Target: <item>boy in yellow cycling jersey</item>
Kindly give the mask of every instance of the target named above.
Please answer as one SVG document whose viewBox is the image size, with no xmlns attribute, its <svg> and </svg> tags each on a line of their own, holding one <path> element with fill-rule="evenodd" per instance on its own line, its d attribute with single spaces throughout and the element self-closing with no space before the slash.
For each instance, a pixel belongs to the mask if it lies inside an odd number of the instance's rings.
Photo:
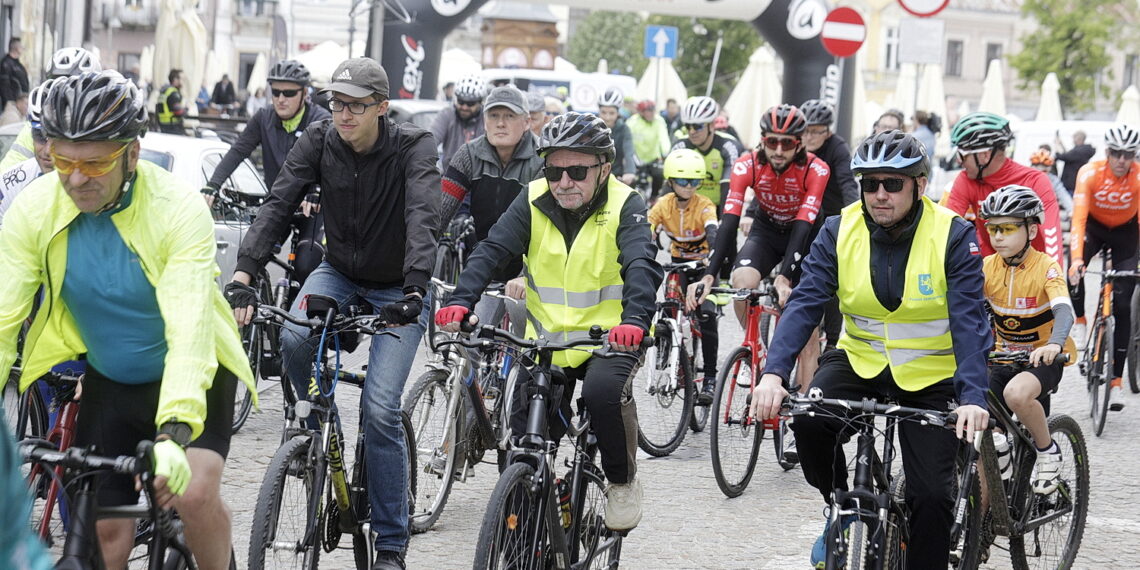
<svg viewBox="0 0 1140 570">
<path fill-rule="evenodd" d="M 1004 401 L 1031 433 L 1038 452 L 1032 484 L 1035 492 L 1046 495 L 1057 490 L 1063 459 L 1059 447 L 1052 440 L 1046 419 L 1050 395 L 1056 391 L 1062 376 L 1064 363 L 1056 357 L 1064 350 L 1072 362 L 1076 347 L 1068 335 L 1075 317 L 1062 270 L 1055 260 L 1029 245 L 1039 229 L 1044 210 L 1042 203 L 1032 189 L 1017 185 L 1007 185 L 990 194 L 981 205 L 980 213 L 996 253 L 986 257 L 983 264 L 985 279 L 985 295 L 992 310 L 996 350 L 1030 350 L 1030 368 L 1022 370 L 1000 365 L 990 369 L 990 389 Z"/>
<path fill-rule="evenodd" d="M 671 256 L 674 263 L 706 258 L 710 250 L 710 244 L 715 243 L 716 230 L 718 226 L 717 207 L 710 199 L 695 192 L 706 179 L 705 159 L 696 150 L 681 148 L 671 152 L 667 157 L 663 167 L 666 189 L 671 189 L 673 193 L 667 193 L 649 210 L 648 219 L 655 236 L 663 232 L 671 241 Z M 702 354 L 704 362 L 704 377 L 701 389 L 698 393 L 697 405 L 706 406 L 711 404 L 715 386 L 717 353 L 718 348 L 716 308 L 707 298 L 698 310 L 702 337 Z M 682 291 L 686 290 L 689 281 L 700 276 L 701 268 L 685 276 Z"/>
</svg>

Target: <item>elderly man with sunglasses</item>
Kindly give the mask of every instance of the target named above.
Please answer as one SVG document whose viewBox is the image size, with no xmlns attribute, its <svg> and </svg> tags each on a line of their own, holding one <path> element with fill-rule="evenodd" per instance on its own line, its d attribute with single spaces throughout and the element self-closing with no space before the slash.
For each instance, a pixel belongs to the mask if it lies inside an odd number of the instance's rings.
<svg viewBox="0 0 1140 570">
<path fill-rule="evenodd" d="M 993 340 L 984 304 L 982 261 L 975 234 L 967 222 L 922 196 L 928 182 L 929 162 L 922 144 L 898 130 L 870 136 L 858 148 L 851 167 L 861 179 L 862 200 L 825 221 L 803 264 L 803 276 L 784 309 L 771 342 L 764 372 L 752 393 L 752 415 L 764 420 L 776 417 L 785 398 L 796 353 L 811 340 L 827 301 L 837 296 L 846 323 L 837 349 L 824 354 L 812 383 L 825 397 L 842 399 L 891 398 L 905 406 L 958 412 L 957 436 L 973 442 L 974 432 L 988 423 L 985 394 L 988 387 L 987 356 Z M 907 568 L 947 568 L 956 458 L 959 443 L 950 431 L 903 421 L 899 432 L 911 528 Z M 834 489 L 847 489 L 847 464 L 841 443 L 850 440 L 851 429 L 839 418 L 800 416 L 793 422 L 804 478 L 831 504 Z M 825 530 L 812 549 L 811 564 L 823 568 Z M 851 524 L 853 515 L 830 517 L 845 528 Z M 847 509 L 849 504 L 831 506 Z"/>
<path fill-rule="evenodd" d="M 75 447 L 97 446 L 106 456 L 133 455 L 140 440 L 154 440 L 157 502 L 177 509 L 185 526 L 187 542 L 201 568 L 228 568 L 231 555 L 231 519 L 219 489 L 232 431 L 233 400 L 238 379 L 255 391 L 253 376 L 226 301 L 216 287 L 215 239 L 210 214 L 195 191 L 156 165 L 139 159 L 141 135 L 146 132 L 148 115 L 144 97 L 135 86 L 113 70 L 58 79 L 52 86 L 41 114 L 56 174 L 41 177 L 17 197 L 0 228 L 0 264 L 6 269 L 0 297 L 0 369 L 7 370 L 17 357 L 17 335 L 41 287 L 45 297 L 24 345 L 22 385 L 24 389 L 56 363 L 86 354 L 88 362 L 76 431 Z M 107 568 L 125 568 L 135 534 L 135 521 L 109 518 L 96 523 L 100 547 Z M 99 488 L 96 501 L 102 506 L 136 504 L 139 494 L 132 477 L 108 475 Z"/>
<path fill-rule="evenodd" d="M 512 203 L 471 256 L 448 305 L 437 312 L 435 322 L 446 330 L 456 332 L 490 281 L 495 268 L 522 259 L 527 283 L 528 338 L 542 335 L 555 340 L 583 339 L 593 324 L 608 329 L 611 349 L 630 353 L 629 357 L 601 359 L 581 350 L 556 352 L 552 363 L 561 367 L 571 382 L 562 391 L 561 404 L 552 406 L 551 436 L 557 439 L 566 428 L 562 418 L 570 417 L 570 402 L 577 379 L 583 382 L 582 399 L 591 416 L 601 455 L 602 467 L 608 481 L 605 523 L 612 530 L 630 530 L 641 521 L 641 484 L 636 477 L 637 421 L 635 405 L 628 391 L 637 362 L 636 352 L 649 327 L 663 273 L 655 258 L 644 201 L 640 194 L 618 180 L 611 172 L 615 152 L 611 131 L 598 116 L 571 112 L 557 117 L 545 126 L 539 153 L 545 160 L 544 177 L 531 183 Z M 525 428 L 526 406 L 518 405 L 511 425 L 517 433 Z"/>
<path fill-rule="evenodd" d="M 234 281 L 227 285 L 226 294 L 240 324 L 248 324 L 258 299 L 249 284 L 269 258 L 309 187 L 320 184 L 320 203 L 326 222 L 327 256 L 305 282 L 290 311 L 303 318 L 305 298 L 312 293 L 332 297 L 342 307 L 362 304 L 376 310 L 382 320 L 397 329 L 399 336 L 375 336 L 371 342 L 367 376 L 361 399 L 361 413 L 367 440 L 368 490 L 377 559 L 374 569 L 404 568 L 404 553 L 409 538 L 407 496 L 407 454 L 402 433 L 400 399 L 428 316 L 424 298 L 434 262 L 439 213 L 441 180 L 436 165 L 436 144 L 430 133 L 410 123 L 397 124 L 387 117 L 389 84 L 385 70 L 371 58 L 352 58 L 341 63 L 332 75 L 333 81 L 326 89 L 333 120 L 311 124 L 293 147 L 270 194 L 241 245 Z M 307 393 L 316 346 L 307 328 L 288 325 L 282 332 L 282 352 L 286 374 L 300 397 Z"/>
</svg>

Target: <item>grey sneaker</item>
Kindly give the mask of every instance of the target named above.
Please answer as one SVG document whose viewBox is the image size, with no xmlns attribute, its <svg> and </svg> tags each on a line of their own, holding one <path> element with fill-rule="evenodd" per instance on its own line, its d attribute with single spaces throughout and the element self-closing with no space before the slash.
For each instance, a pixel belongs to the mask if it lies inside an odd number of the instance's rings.
<svg viewBox="0 0 1140 570">
<path fill-rule="evenodd" d="M 605 523 L 608 528 L 615 531 L 627 531 L 637 527 L 642 517 L 642 505 L 643 492 L 640 480 L 635 477 L 629 484 L 610 484 L 606 491 L 605 518 Z"/>
</svg>

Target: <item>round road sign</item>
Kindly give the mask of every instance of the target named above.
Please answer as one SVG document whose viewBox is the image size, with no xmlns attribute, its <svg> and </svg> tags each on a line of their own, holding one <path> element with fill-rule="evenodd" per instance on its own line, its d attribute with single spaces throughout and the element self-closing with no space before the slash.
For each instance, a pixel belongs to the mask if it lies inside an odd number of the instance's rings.
<svg viewBox="0 0 1140 570">
<path fill-rule="evenodd" d="M 866 36 L 866 27 L 863 19 L 859 13 L 850 7 L 840 7 L 831 11 L 824 21 L 820 36 L 823 45 L 827 52 L 837 57 L 848 57 L 854 55 L 861 46 Z"/>
<path fill-rule="evenodd" d="M 898 0 L 901 7 L 909 13 L 918 17 L 931 17 L 942 11 L 949 4 L 949 0 Z"/>
</svg>

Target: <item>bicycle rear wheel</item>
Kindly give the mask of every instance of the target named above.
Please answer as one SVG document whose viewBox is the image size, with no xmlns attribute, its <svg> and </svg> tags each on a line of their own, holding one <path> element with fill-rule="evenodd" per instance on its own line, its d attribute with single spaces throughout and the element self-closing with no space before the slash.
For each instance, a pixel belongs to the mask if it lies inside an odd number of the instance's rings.
<svg viewBox="0 0 1140 570">
<path fill-rule="evenodd" d="M 1032 568 L 1068 568 L 1072 566 L 1080 546 L 1086 521 L 1089 499 L 1089 470 L 1085 440 L 1078 423 L 1071 417 L 1062 414 L 1050 417 L 1048 424 L 1053 440 L 1060 446 L 1064 460 L 1061 476 L 1061 486 L 1054 492 L 1047 495 L 1038 494 L 1029 489 L 1028 480 L 1021 487 L 1020 497 L 1015 498 L 1014 505 L 1026 505 L 1030 510 L 1029 524 L 1039 524 L 1029 533 L 1010 537 L 1010 555 L 1013 568 L 1021 570 Z"/>
<path fill-rule="evenodd" d="M 747 396 L 755 380 L 751 364 L 751 350 L 744 346 L 735 348 L 725 361 L 718 375 L 717 385 L 712 406 L 713 414 L 711 425 L 711 454 L 714 476 L 721 491 L 730 498 L 740 496 L 748 485 L 755 469 L 763 428 L 762 424 L 748 418 Z"/>
<path fill-rule="evenodd" d="M 248 561 L 250 570 L 260 570 L 266 568 L 301 568 L 312 570 L 317 568 L 321 547 L 319 540 L 321 532 L 318 521 L 322 510 L 324 495 L 324 463 L 320 457 L 319 446 L 310 435 L 298 435 L 287 441 L 278 449 L 270 463 L 257 498 L 250 540 Z"/>
<path fill-rule="evenodd" d="M 1140 358 L 1140 295 L 1134 294 L 1131 303 L 1131 331 L 1127 354 L 1126 373 L 1132 393 L 1140 393 L 1140 364 L 1137 363 Z"/>
<path fill-rule="evenodd" d="M 684 348 L 689 362 L 690 378 L 694 379 L 694 393 L 700 389 L 704 389 L 704 368 L 701 337 L 694 334 L 690 343 Z M 706 428 L 711 409 L 711 404 L 707 406 L 694 405 L 689 422 L 689 428 L 694 432 L 701 432 Z M 702 379 L 699 389 L 695 380 L 699 375 Z"/>
<path fill-rule="evenodd" d="M 658 321 L 656 328 L 655 344 L 647 350 L 644 362 L 633 381 L 632 392 L 637 405 L 638 427 L 638 446 L 648 454 L 659 457 L 671 454 L 683 441 L 695 402 L 695 392 L 688 361 L 681 348 L 673 346 L 672 333 L 665 321 Z"/>
<path fill-rule="evenodd" d="M 421 533 L 431 528 L 438 519 L 446 503 L 453 483 L 456 470 L 463 467 L 459 463 L 464 413 L 463 405 L 456 406 L 456 415 L 448 416 L 449 398 L 461 396 L 452 393 L 448 372 L 444 370 L 430 370 L 421 376 L 415 383 L 404 404 L 404 411 L 411 419 L 412 433 L 422 449 L 413 448 L 413 453 L 409 458 L 412 473 L 424 473 L 424 484 L 412 495 L 414 508 L 409 522 L 412 533 Z"/>
<path fill-rule="evenodd" d="M 522 570 L 535 569 L 545 569 L 551 554 L 547 546 L 549 532 L 563 532 L 562 528 L 552 529 L 547 526 L 547 518 L 542 511 L 549 506 L 539 493 L 548 487 L 536 483 L 534 468 L 528 464 L 519 462 L 511 465 L 501 474 L 490 499 L 481 524 L 473 568 L 477 570 L 507 568 Z"/>
<path fill-rule="evenodd" d="M 1091 416 L 1095 435 L 1100 436 L 1103 432 L 1109 407 L 1110 382 L 1112 378 L 1113 369 L 1114 347 L 1113 333 L 1114 327 L 1114 317 L 1110 316 L 1102 319 L 1098 318 L 1094 325 L 1095 329 L 1089 349 L 1093 354 L 1087 370 L 1087 385 L 1089 396 Z"/>
<path fill-rule="evenodd" d="M 242 340 L 253 374 L 255 386 L 262 374 L 261 360 L 265 342 L 265 336 L 262 324 L 252 323 L 242 328 Z M 234 410 L 232 426 L 232 433 L 237 433 L 247 420 L 252 408 L 252 394 L 244 382 L 238 379 L 234 399 Z"/>
</svg>

